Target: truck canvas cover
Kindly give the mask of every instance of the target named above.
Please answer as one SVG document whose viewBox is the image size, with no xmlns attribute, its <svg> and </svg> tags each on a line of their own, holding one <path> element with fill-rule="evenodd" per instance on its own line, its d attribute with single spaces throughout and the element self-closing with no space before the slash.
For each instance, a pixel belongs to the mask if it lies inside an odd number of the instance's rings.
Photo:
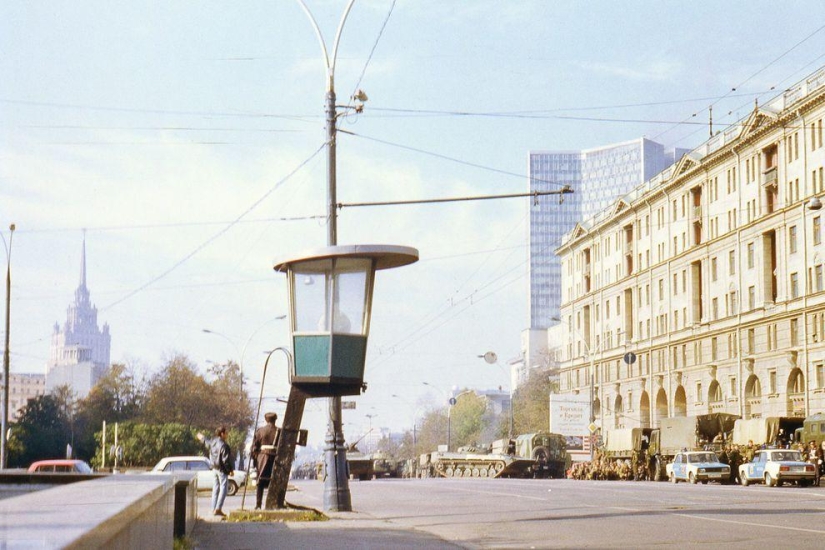
<svg viewBox="0 0 825 550">
<path fill-rule="evenodd" d="M 735 422 L 738 416 L 724 413 L 714 413 L 692 417 L 663 418 L 660 425 L 661 429 L 660 441 L 662 454 L 674 454 L 683 449 L 694 450 L 698 449 L 700 441 L 704 440 L 709 443 L 719 434 L 728 434 L 733 431 Z"/>
<path fill-rule="evenodd" d="M 641 448 L 641 440 L 643 433 L 642 428 L 630 428 L 628 429 L 616 429 L 608 431 L 605 445 L 605 449 L 610 453 L 630 451 Z"/>
<path fill-rule="evenodd" d="M 774 417 L 760 418 L 742 419 L 736 420 L 733 433 L 733 443 L 739 445 L 747 445 L 750 440 L 757 444 L 762 444 L 764 443 L 773 444 L 777 437 L 780 429 L 784 429 L 785 435 L 789 437 L 793 435 L 794 430 L 801 425 L 802 420 L 798 418 Z"/>
</svg>

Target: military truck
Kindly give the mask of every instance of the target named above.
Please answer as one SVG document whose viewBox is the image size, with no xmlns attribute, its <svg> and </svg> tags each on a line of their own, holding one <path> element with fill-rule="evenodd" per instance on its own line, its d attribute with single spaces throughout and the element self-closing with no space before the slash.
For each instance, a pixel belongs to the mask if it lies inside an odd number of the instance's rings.
<svg viewBox="0 0 825 550">
<path fill-rule="evenodd" d="M 536 478 L 564 478 L 567 469 L 572 462 L 566 450 L 566 441 L 564 436 L 546 432 L 519 435 L 515 440 L 514 446 L 515 456 L 532 458 L 535 462 L 529 473 Z"/>
<path fill-rule="evenodd" d="M 393 478 L 401 477 L 404 467 L 404 461 L 393 458 L 380 451 L 378 451 L 372 455 L 372 461 L 373 477 L 377 479 L 382 477 Z"/>
<path fill-rule="evenodd" d="M 614 462 L 620 460 L 629 460 L 637 465 L 642 460 L 647 470 L 649 479 L 656 480 L 665 474 L 659 472 L 659 466 L 657 458 L 659 451 L 659 430 L 648 428 L 623 428 L 621 429 L 610 429 L 605 431 L 601 454 L 607 462 Z"/>
<path fill-rule="evenodd" d="M 659 428 L 639 428 L 607 430 L 605 434 L 605 443 L 601 451 L 609 461 L 619 459 L 644 460 L 647 466 L 649 478 L 658 481 L 666 480 L 665 466 L 681 451 L 712 449 L 719 452 L 724 442 L 730 441 L 738 415 L 724 413 L 712 413 L 699 416 L 662 418 Z"/>
<path fill-rule="evenodd" d="M 371 455 L 363 453 L 357 448 L 356 444 L 352 444 L 347 446 L 346 458 L 350 479 L 369 480 L 374 477 L 373 461 Z"/>
<path fill-rule="evenodd" d="M 772 445 L 781 446 L 792 441 L 797 430 L 803 428 L 803 418 L 795 417 L 766 417 L 764 418 L 737 419 L 734 426 L 732 443 L 739 445 L 746 445 L 751 441 L 757 445 Z"/>
<path fill-rule="evenodd" d="M 796 429 L 794 435 L 794 440 L 802 443 L 807 446 L 813 440 L 819 448 L 825 440 L 825 413 L 818 413 L 807 417 L 803 421 L 802 426 Z"/>
</svg>

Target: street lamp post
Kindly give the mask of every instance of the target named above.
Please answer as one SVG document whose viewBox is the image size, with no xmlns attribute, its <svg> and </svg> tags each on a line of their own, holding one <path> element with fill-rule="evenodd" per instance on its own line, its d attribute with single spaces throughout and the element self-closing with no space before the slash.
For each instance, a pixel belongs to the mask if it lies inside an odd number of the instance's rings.
<svg viewBox="0 0 825 550">
<path fill-rule="evenodd" d="M 369 419 L 368 442 L 370 443 L 369 448 L 371 454 L 374 450 L 374 447 L 372 443 L 372 418 L 379 416 L 374 413 L 364 415 Z"/>
<path fill-rule="evenodd" d="M 6 288 L 5 327 L 5 342 L 3 360 L 3 381 L 4 385 L 3 394 L 2 428 L 2 434 L 0 434 L 0 468 L 6 468 L 8 460 L 7 438 L 8 428 L 9 406 L 10 366 L 10 302 L 11 280 L 10 267 L 11 251 L 13 236 L 16 227 L 13 223 L 9 226 L 10 234 L 8 243 L 3 239 L 7 259 Z"/>
<path fill-rule="evenodd" d="M 433 388 L 442 393 L 444 397 L 448 407 L 447 412 L 447 453 L 450 449 L 451 439 L 451 412 L 453 403 L 455 398 L 452 395 L 445 392 L 436 386 L 425 381 L 424 380 L 423 384 L 429 387 Z"/>
<path fill-rule="evenodd" d="M 413 427 L 412 431 L 413 439 L 413 457 L 417 456 L 417 417 L 421 410 L 420 407 L 415 407 L 413 414 Z M 411 403 L 399 395 L 397 394 L 392 394 L 392 397 L 399 399 L 405 402 L 412 407 L 414 407 Z"/>
<path fill-rule="evenodd" d="M 508 374 L 509 396 L 510 400 L 509 411 L 509 429 L 508 438 L 511 439 L 514 437 L 514 388 L 512 374 L 504 372 Z M 496 352 L 489 351 L 484 354 L 477 357 L 484 359 L 487 364 L 495 364 L 504 371 L 504 369 L 498 362 L 498 358 Z"/>
<path fill-rule="evenodd" d="M 303 0 L 297 0 L 312 24 L 321 48 L 326 71 L 326 88 L 325 101 L 327 161 L 327 246 L 337 246 L 337 231 L 336 148 L 337 118 L 334 76 L 337 55 L 342 29 L 355 0 L 349 0 L 342 15 L 335 37 L 331 57 L 328 53 L 320 28 Z M 340 396 L 329 397 L 329 418 L 328 431 L 325 441 L 325 460 L 327 471 L 324 494 L 324 509 L 330 511 L 352 511 L 351 498 L 346 471 L 346 452 L 342 427 L 342 409 Z"/>
<path fill-rule="evenodd" d="M 249 336 L 241 349 L 238 348 L 234 340 L 223 333 L 206 328 L 202 329 L 202 332 L 218 336 L 228 341 L 235 349 L 239 356 L 238 362 L 240 373 L 240 386 L 241 394 L 243 394 L 244 376 L 244 363 L 245 353 L 253 337 L 263 328 L 270 323 L 276 320 L 282 320 L 286 318 L 286 314 L 282 315 L 279 315 L 266 321 L 257 327 Z"/>
<path fill-rule="evenodd" d="M 594 433 L 591 429 L 595 424 L 595 411 L 594 407 L 595 391 L 595 353 L 599 352 L 604 340 L 601 340 L 595 349 L 591 349 L 587 341 L 575 328 L 570 327 L 578 336 L 585 348 L 589 357 L 590 362 L 589 371 L 589 408 L 590 414 L 588 430 L 590 431 L 590 460 L 593 461 L 594 457 L 594 444 L 593 437 Z M 562 322 L 559 318 L 554 317 L 552 320 Z"/>
</svg>

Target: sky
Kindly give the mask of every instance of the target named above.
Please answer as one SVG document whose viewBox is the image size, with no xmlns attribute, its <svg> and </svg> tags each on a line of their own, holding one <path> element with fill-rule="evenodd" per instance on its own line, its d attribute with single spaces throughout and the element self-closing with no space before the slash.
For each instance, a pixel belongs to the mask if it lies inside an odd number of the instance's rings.
<svg viewBox="0 0 825 550">
<path fill-rule="evenodd" d="M 63 323 L 79 279 L 81 250 L 85 229 L 88 286 L 101 323 L 110 324 L 113 359 L 152 375 L 174 354 L 185 354 L 205 373 L 210 363 L 241 359 L 250 391 L 259 392 L 265 350 L 288 344 L 286 277 L 271 270 L 274 262 L 326 244 L 324 121 L 325 66 L 317 38 L 298 1 L 7 1 L 0 4 L 0 225 L 8 242 L 10 222 L 18 226 L 12 241 L 11 371 L 44 373 L 53 324 Z M 586 149 L 645 136 L 669 147 L 695 148 L 708 138 L 710 105 L 716 132 L 825 65 L 825 29 L 820 2 L 636 2 L 357 0 L 343 27 L 334 76 L 340 106 L 359 88 L 369 96 L 362 112 L 339 118 L 337 177 L 339 202 L 390 201 L 526 192 L 529 150 Z M 353 441 L 370 426 L 404 430 L 429 409 L 443 406 L 452 388 L 508 389 L 507 361 L 519 355 L 520 333 L 528 324 L 527 227 L 530 199 L 340 209 L 338 244 L 396 244 L 419 249 L 418 264 L 378 273 L 365 378 L 369 388 L 344 415 L 344 432 Z M 306 0 L 330 52 L 346 1 Z M 265 407 L 283 411 L 276 398 L 288 394 L 284 359 L 274 355 L 264 387 Z M 324 439 L 326 401 L 312 400 L 304 415 L 312 443 Z M 490 366 L 478 356 L 494 350 L 500 362 Z"/>
</svg>

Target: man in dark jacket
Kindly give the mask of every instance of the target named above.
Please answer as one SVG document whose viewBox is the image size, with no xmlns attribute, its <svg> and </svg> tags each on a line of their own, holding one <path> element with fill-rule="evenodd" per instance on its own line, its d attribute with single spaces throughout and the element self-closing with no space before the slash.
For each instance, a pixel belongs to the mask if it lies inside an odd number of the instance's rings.
<svg viewBox="0 0 825 550">
<path fill-rule="evenodd" d="M 256 469 L 258 473 L 257 479 L 256 496 L 256 509 L 260 509 L 262 505 L 264 491 L 268 486 L 272 476 L 280 430 L 275 424 L 277 418 L 277 414 L 270 412 L 265 414 L 266 425 L 261 427 L 256 430 L 254 435 L 251 452 L 252 458 L 256 465 Z"/>
<path fill-rule="evenodd" d="M 213 515 L 222 517 L 225 516 L 222 507 L 226 496 L 228 485 L 228 478 L 233 472 L 232 460 L 230 448 L 226 441 L 227 433 L 226 427 L 222 426 L 215 430 L 216 437 L 208 441 L 209 455 L 210 463 L 215 476 L 212 494 L 212 505 Z"/>
</svg>

